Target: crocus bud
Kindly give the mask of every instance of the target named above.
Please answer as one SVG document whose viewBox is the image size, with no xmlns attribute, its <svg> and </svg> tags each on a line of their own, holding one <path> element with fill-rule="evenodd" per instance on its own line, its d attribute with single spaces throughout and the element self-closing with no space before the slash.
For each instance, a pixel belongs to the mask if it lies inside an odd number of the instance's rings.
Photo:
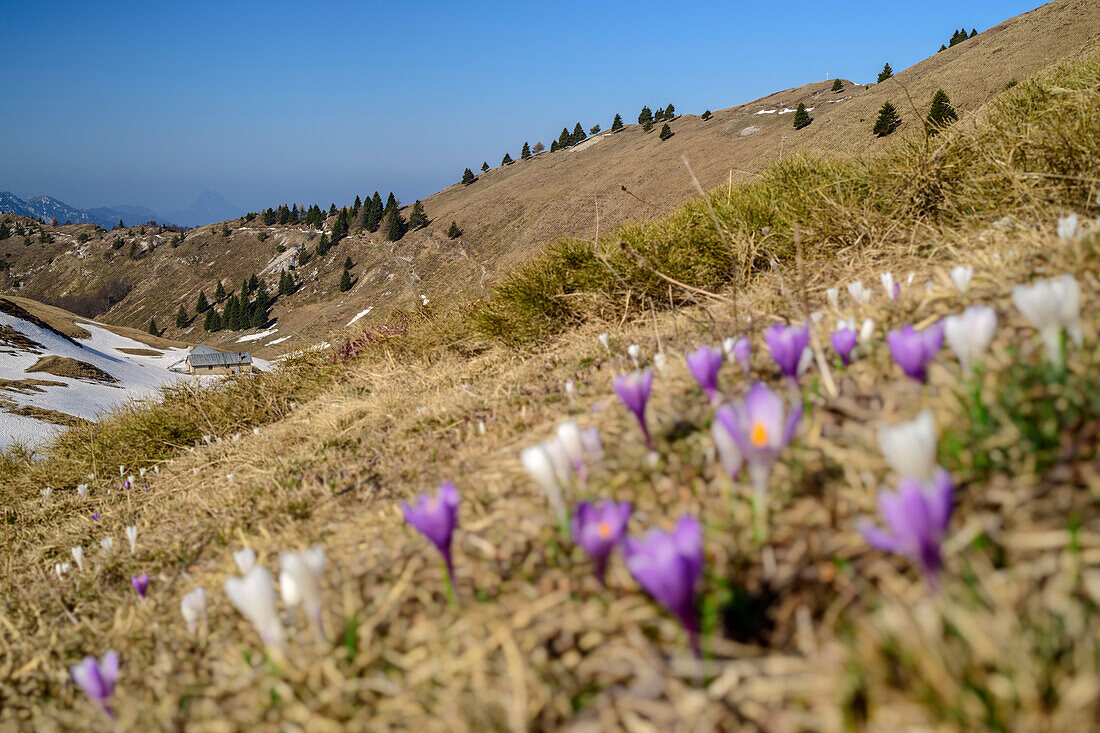
<svg viewBox="0 0 1100 733">
<path fill-rule="evenodd" d="M 809 347 L 809 327 L 805 325 L 787 326 L 780 324 L 774 324 L 765 331 L 765 341 L 774 360 L 784 375 L 792 379 L 797 379 L 808 366 L 812 356 L 812 350 L 807 360 L 805 353 Z"/>
<path fill-rule="evenodd" d="M 961 293 L 966 293 L 969 289 L 970 284 L 973 276 L 973 267 L 960 265 L 954 267 L 950 273 L 951 279 L 957 290 Z"/>
<path fill-rule="evenodd" d="M 404 519 L 433 543 L 443 557 L 452 589 L 454 586 L 454 569 L 451 546 L 454 529 L 457 525 L 457 514 L 459 502 L 459 495 L 455 486 L 448 482 L 444 482 L 435 496 L 420 494 L 415 505 L 401 503 Z"/>
<path fill-rule="evenodd" d="M 86 499 L 88 491 L 88 484 L 79 484 L 76 488 L 77 492 L 81 499 Z"/>
<path fill-rule="evenodd" d="M 838 330 L 830 333 L 830 342 L 834 349 L 840 357 L 844 366 L 849 366 L 852 353 L 856 345 L 858 335 L 856 331 L 847 325 L 842 326 L 838 323 Z"/>
<path fill-rule="evenodd" d="M 1072 241 L 1077 238 L 1079 230 L 1079 220 L 1077 214 L 1070 214 L 1057 220 L 1057 234 L 1059 238 L 1064 241 Z"/>
<path fill-rule="evenodd" d="M 47 502 L 52 494 L 52 487 L 47 487 L 39 491 Z"/>
<path fill-rule="evenodd" d="M 203 587 L 198 587 L 183 597 L 181 601 L 181 613 L 190 634 L 194 634 L 201 623 L 205 624 L 207 619 L 206 606 L 206 595 Z"/>
<path fill-rule="evenodd" d="M 896 301 L 900 295 L 900 284 L 896 282 L 891 272 L 880 273 L 880 279 L 887 298 L 892 301 Z"/>
<path fill-rule="evenodd" d="M 150 577 L 148 574 L 132 575 L 131 583 L 134 589 L 141 598 L 145 599 L 150 581 Z"/>
<path fill-rule="evenodd" d="M 130 545 L 131 554 L 136 553 L 137 528 L 135 524 L 130 526 L 126 526 L 125 533 Z"/>
<path fill-rule="evenodd" d="M 609 343 L 609 337 L 607 333 L 601 333 L 598 337 L 600 344 L 604 347 L 610 357 L 611 353 Z"/>
<path fill-rule="evenodd" d="M 641 350 L 639 344 L 632 344 L 628 346 L 627 352 L 633 363 L 636 369 L 639 368 L 639 359 L 641 354 Z"/>
<path fill-rule="evenodd" d="M 245 576 L 254 566 L 256 558 L 254 550 L 250 546 L 234 552 L 233 551 L 232 555 L 240 573 Z"/>
<path fill-rule="evenodd" d="M 559 523 L 565 522 L 566 511 L 562 495 L 562 486 L 550 456 L 545 449 L 545 443 L 525 448 L 521 453 L 521 462 L 526 472 L 544 492 Z"/>
<path fill-rule="evenodd" d="M 712 402 L 721 397 L 718 389 L 718 374 L 724 360 L 722 350 L 704 345 L 686 356 L 686 361 L 690 372 L 702 389 L 708 400 Z"/>
<path fill-rule="evenodd" d="M 895 363 L 903 370 L 905 374 L 916 381 L 923 382 L 927 380 L 927 368 L 942 347 L 944 326 L 941 320 L 918 332 L 910 325 L 906 325 L 902 329 L 890 331 L 887 336 L 887 343 Z"/>
<path fill-rule="evenodd" d="M 936 466 L 937 437 L 934 418 L 931 410 L 923 410 L 915 419 L 892 426 L 883 426 L 878 429 L 877 434 L 880 449 L 885 459 L 899 476 L 910 477 L 925 481 L 930 479 Z"/>
<path fill-rule="evenodd" d="M 312 620 L 319 630 L 323 630 L 322 615 L 323 605 L 321 587 L 325 562 L 324 548 L 318 544 L 310 548 L 299 552 L 284 552 L 280 554 L 280 584 L 282 588 L 284 576 L 291 581 L 308 617 Z M 289 602 L 284 592 L 284 601 L 289 605 L 296 605 Z"/>
<path fill-rule="evenodd" d="M 826 290 L 827 298 L 830 304 L 834 309 L 839 310 L 839 292 L 838 288 L 834 287 Z"/>
<path fill-rule="evenodd" d="M 76 546 L 71 549 L 71 553 L 73 558 L 77 565 L 79 571 L 83 572 L 83 560 L 84 552 L 82 546 Z"/>
<path fill-rule="evenodd" d="M 101 547 L 104 552 L 108 553 L 112 551 L 114 546 L 114 539 L 111 537 L 107 537 L 102 539 L 100 543 Z"/>
<path fill-rule="evenodd" d="M 271 572 L 265 567 L 257 565 L 252 567 L 243 578 L 231 577 L 225 581 L 225 593 L 232 604 L 254 627 L 266 645 L 282 646 L 285 638 L 283 627 L 279 618 L 276 605 L 277 597 Z"/>
<path fill-rule="evenodd" d="M 642 431 L 647 448 L 652 451 L 653 445 L 645 418 L 645 411 L 652 385 L 653 374 L 651 369 L 647 368 L 645 370 L 626 375 L 620 375 L 615 378 L 613 384 L 614 390 L 622 402 L 635 416 Z"/>
</svg>

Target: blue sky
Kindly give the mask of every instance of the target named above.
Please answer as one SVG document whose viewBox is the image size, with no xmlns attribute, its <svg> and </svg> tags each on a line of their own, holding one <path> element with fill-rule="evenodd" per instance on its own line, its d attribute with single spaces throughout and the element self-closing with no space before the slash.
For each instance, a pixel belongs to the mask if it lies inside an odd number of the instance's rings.
<svg viewBox="0 0 1100 733">
<path fill-rule="evenodd" d="M 886 60 L 898 71 L 935 52 L 959 25 L 983 30 L 1039 4 L 1038 0 L 927 0 L 923 2 L 829 2 L 801 0 L 591 3 L 425 2 L 421 3 L 63 2 L 0 2 L 0 48 L 0 188 L 24 196 L 49 193 L 79 208 L 130 203 L 165 211 L 184 207 L 203 189 L 214 189 L 245 209 L 257 209 L 282 202 L 348 203 L 358 194 L 392 190 L 406 203 L 457 181 L 466 166 L 497 165 L 506 151 L 516 157 L 524 140 L 551 142 L 565 125 L 608 126 L 617 111 L 630 123 L 644 103 L 654 108 L 673 102 L 680 113 L 722 108 L 828 76 L 871 82 Z"/>
</svg>

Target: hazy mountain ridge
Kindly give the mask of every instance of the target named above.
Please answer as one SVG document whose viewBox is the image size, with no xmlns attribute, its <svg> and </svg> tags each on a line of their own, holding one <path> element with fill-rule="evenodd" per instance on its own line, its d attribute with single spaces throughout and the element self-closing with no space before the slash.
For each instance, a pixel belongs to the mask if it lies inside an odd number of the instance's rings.
<svg viewBox="0 0 1100 733">
<path fill-rule="evenodd" d="M 74 224 L 89 223 L 111 230 L 121 221 L 128 227 L 155 221 L 159 223 L 193 227 L 238 217 L 244 212 L 216 192 L 204 190 L 188 207 L 164 216 L 147 207 L 122 204 L 116 206 L 78 209 L 48 195 L 40 195 L 25 200 L 8 191 L 0 191 L 0 212 L 24 216 L 31 216 L 48 221 L 56 219 L 60 225 L 69 222 Z"/>
</svg>

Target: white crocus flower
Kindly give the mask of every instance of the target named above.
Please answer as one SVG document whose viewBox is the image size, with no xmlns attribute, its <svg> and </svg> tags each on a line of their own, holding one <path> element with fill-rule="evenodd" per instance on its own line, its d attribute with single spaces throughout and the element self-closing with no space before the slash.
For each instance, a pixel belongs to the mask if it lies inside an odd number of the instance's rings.
<svg viewBox="0 0 1100 733">
<path fill-rule="evenodd" d="M 817 310 L 811 313 L 810 316 L 812 323 L 816 324 L 820 322 L 824 316 L 824 312 Z"/>
<path fill-rule="evenodd" d="M 878 429 L 877 436 L 881 452 L 894 471 L 901 477 L 915 478 L 924 481 L 930 480 L 936 467 L 936 457 L 937 439 L 934 418 L 932 412 L 925 409 L 913 420 L 900 423 L 894 426 L 883 426 Z"/>
<path fill-rule="evenodd" d="M 78 568 L 82 573 L 83 569 L 83 560 L 84 552 L 82 546 L 76 546 L 71 549 L 71 553 L 77 565 Z"/>
<path fill-rule="evenodd" d="M 198 587 L 183 597 L 180 606 L 181 613 L 190 634 L 194 634 L 201 623 L 205 624 L 207 619 L 206 604 L 206 595 L 203 587 Z"/>
<path fill-rule="evenodd" d="M 806 346 L 803 350 L 800 356 L 799 362 L 797 366 L 797 376 L 802 376 L 813 362 L 813 351 L 810 346 Z"/>
<path fill-rule="evenodd" d="M 556 431 L 557 440 L 563 447 L 575 469 L 579 466 L 583 466 L 585 461 L 585 454 L 579 426 L 574 420 L 567 420 L 558 425 Z"/>
<path fill-rule="evenodd" d="M 950 277 L 957 290 L 962 293 L 966 293 L 969 289 L 970 284 L 973 276 L 973 267 L 960 265 L 953 268 L 950 273 Z"/>
<path fill-rule="evenodd" d="M 874 337 L 875 321 L 870 318 L 866 318 L 863 322 L 859 330 L 858 338 L 860 343 L 867 343 Z"/>
<path fill-rule="evenodd" d="M 107 537 L 102 539 L 100 543 L 103 551 L 108 553 L 112 551 L 114 546 L 114 539 L 111 537 Z"/>
<path fill-rule="evenodd" d="M 1077 238 L 1079 231 L 1079 220 L 1077 214 L 1072 214 L 1058 219 L 1057 226 L 1057 234 L 1059 238 L 1064 241 L 1072 241 Z"/>
<path fill-rule="evenodd" d="M 892 301 L 896 299 L 896 286 L 897 284 L 892 273 L 893 272 L 885 272 L 880 274 L 880 280 L 887 298 Z"/>
<path fill-rule="evenodd" d="M 136 525 L 125 526 L 125 534 L 130 546 L 131 554 L 136 553 L 137 529 Z"/>
<path fill-rule="evenodd" d="M 659 352 L 654 355 L 653 360 L 654 365 L 662 376 L 666 375 L 668 363 L 666 355 L 662 352 Z"/>
<path fill-rule="evenodd" d="M 847 286 L 847 289 L 850 295 L 857 304 L 862 304 L 870 301 L 872 294 L 870 290 L 865 288 L 861 280 L 857 280 Z"/>
<path fill-rule="evenodd" d="M 119 469 L 120 473 L 120 477 L 124 477 L 125 475 L 125 466 L 120 464 Z"/>
<path fill-rule="evenodd" d="M 639 361 L 641 350 L 639 344 L 631 344 L 627 350 L 628 355 L 631 359 L 636 369 L 640 367 Z"/>
<path fill-rule="evenodd" d="M 1028 285 L 1015 286 L 1012 295 L 1013 303 L 1032 323 L 1039 332 L 1051 362 L 1060 366 L 1063 362 L 1061 343 L 1061 332 L 1064 327 L 1076 345 L 1081 346 L 1083 335 L 1080 322 L 1080 291 L 1078 283 L 1072 275 L 1067 274 L 1060 277 L 1040 280 Z"/>
<path fill-rule="evenodd" d="M 990 307 L 979 305 L 967 307 L 961 314 L 947 316 L 944 320 L 944 332 L 945 340 L 958 359 L 963 370 L 968 371 L 984 354 L 988 348 L 996 331 L 997 319 L 995 311 Z"/>
<path fill-rule="evenodd" d="M 146 474 L 147 469 L 143 467 L 139 469 L 139 477 L 144 478 Z"/>
<path fill-rule="evenodd" d="M 543 491 L 560 523 L 564 524 L 566 511 L 562 495 L 562 488 L 552 460 L 542 444 L 525 448 L 521 454 L 521 463 L 528 474 Z"/>
<path fill-rule="evenodd" d="M 831 305 L 835 310 L 839 310 L 839 289 L 835 287 L 826 290 L 827 299 Z"/>
<path fill-rule="evenodd" d="M 63 578 L 64 575 L 68 573 L 71 569 L 70 563 L 66 562 L 64 563 L 55 563 L 54 570 L 59 580 Z"/>
<path fill-rule="evenodd" d="M 225 581 L 224 590 L 230 602 L 254 627 L 266 645 L 282 646 L 284 639 L 284 630 L 277 611 L 277 595 L 272 574 L 265 566 L 253 566 L 243 578 L 231 577 Z"/>
<path fill-rule="evenodd" d="M 76 488 L 77 492 L 81 499 L 86 499 L 88 491 L 88 484 L 79 484 Z"/>
<path fill-rule="evenodd" d="M 298 603 L 291 604 L 285 591 L 283 595 L 284 602 L 289 606 L 303 605 L 307 615 L 319 629 L 323 629 L 322 618 L 323 605 L 321 587 L 325 563 L 325 554 L 322 546 L 317 544 L 310 548 L 297 552 L 285 552 L 280 554 L 280 587 L 281 591 L 285 579 L 291 582 Z"/>
<path fill-rule="evenodd" d="M 611 353 L 609 343 L 609 337 L 607 333 L 602 333 L 598 335 L 598 339 L 601 345 L 604 347 L 610 357 Z"/>
<path fill-rule="evenodd" d="M 47 502 L 49 500 L 52 493 L 52 487 L 47 487 L 40 490 L 41 494 Z"/>
<path fill-rule="evenodd" d="M 256 557 L 255 551 L 251 547 L 247 547 L 232 553 L 233 558 L 242 576 L 247 574 L 255 565 Z"/>
<path fill-rule="evenodd" d="M 915 277 L 916 273 L 911 271 L 907 274 L 906 285 L 907 287 L 911 286 Z"/>
</svg>

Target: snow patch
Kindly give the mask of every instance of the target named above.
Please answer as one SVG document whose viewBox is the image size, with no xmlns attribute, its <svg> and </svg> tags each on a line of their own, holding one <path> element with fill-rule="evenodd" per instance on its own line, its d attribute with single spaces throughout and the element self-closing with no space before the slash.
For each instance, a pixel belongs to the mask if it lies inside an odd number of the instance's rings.
<svg viewBox="0 0 1100 733">
<path fill-rule="evenodd" d="M 243 336 L 237 339 L 236 343 L 241 343 L 261 340 L 273 335 L 278 332 L 278 328 L 272 328 L 268 330 L 254 334 Z"/>
<path fill-rule="evenodd" d="M 347 324 L 347 327 L 349 327 L 365 316 L 369 314 L 373 310 L 373 306 L 369 306 L 369 307 L 355 315 Z"/>
</svg>

